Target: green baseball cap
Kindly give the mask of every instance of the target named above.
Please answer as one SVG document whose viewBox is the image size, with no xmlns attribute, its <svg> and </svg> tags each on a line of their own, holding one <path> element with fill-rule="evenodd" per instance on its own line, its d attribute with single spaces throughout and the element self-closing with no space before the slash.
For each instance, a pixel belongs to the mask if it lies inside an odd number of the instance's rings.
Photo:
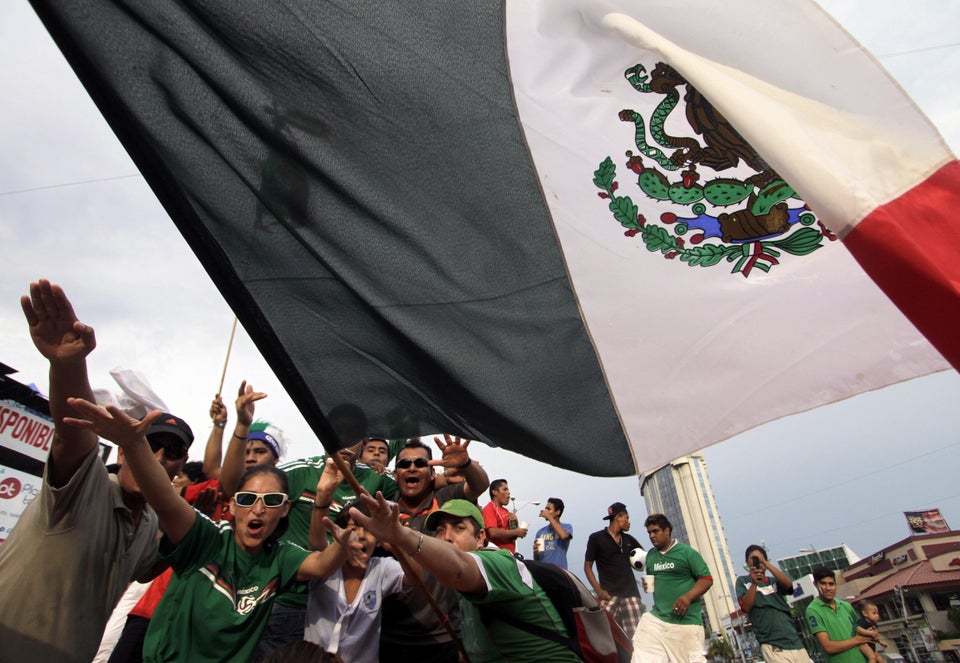
<svg viewBox="0 0 960 663">
<path fill-rule="evenodd" d="M 453 499 L 446 502 L 437 510 L 430 513 L 427 518 L 424 525 L 426 533 L 435 531 L 437 523 L 442 514 L 447 514 L 458 517 L 469 517 L 474 519 L 477 523 L 480 530 L 484 530 L 484 523 L 482 513 L 476 505 L 469 501 L 462 499 Z"/>
</svg>

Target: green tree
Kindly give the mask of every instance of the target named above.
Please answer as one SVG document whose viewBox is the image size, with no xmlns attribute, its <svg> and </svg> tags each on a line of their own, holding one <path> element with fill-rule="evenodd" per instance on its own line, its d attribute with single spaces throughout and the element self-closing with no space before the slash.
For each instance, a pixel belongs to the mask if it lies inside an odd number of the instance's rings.
<svg viewBox="0 0 960 663">
<path fill-rule="evenodd" d="M 728 640 L 722 636 L 715 638 L 711 639 L 707 652 L 707 658 L 713 663 L 721 662 L 728 663 L 734 659 L 734 652 L 732 647 Z"/>
<path fill-rule="evenodd" d="M 960 607 L 952 606 L 947 611 L 947 616 L 949 620 L 954 626 L 957 631 L 960 632 Z"/>
</svg>

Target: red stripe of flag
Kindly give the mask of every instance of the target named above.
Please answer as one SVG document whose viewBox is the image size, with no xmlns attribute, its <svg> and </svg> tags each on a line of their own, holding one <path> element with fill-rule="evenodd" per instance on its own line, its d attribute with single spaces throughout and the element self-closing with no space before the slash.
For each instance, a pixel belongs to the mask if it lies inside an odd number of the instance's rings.
<svg viewBox="0 0 960 663">
<path fill-rule="evenodd" d="M 887 204 L 880 206 L 863 219 L 844 240 L 845 245 L 874 281 L 950 363 L 960 371 L 960 261 L 957 256 L 960 240 L 960 162 L 953 160 L 921 183 Z"/>
</svg>

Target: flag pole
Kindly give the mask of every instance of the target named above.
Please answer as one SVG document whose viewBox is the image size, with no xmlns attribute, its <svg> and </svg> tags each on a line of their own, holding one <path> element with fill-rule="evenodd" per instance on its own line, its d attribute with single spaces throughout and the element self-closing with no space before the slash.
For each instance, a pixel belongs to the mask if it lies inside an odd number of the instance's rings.
<svg viewBox="0 0 960 663">
<path fill-rule="evenodd" d="M 238 318 L 235 316 L 233 320 L 229 341 L 222 373 L 221 378 L 217 392 L 217 397 L 221 396 L 225 378 L 225 376 L 233 344 Z"/>
</svg>

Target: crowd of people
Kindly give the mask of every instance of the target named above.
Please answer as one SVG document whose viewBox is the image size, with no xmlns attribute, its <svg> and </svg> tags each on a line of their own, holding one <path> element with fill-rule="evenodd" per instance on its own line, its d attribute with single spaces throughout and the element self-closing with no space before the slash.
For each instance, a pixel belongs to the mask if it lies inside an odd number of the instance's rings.
<svg viewBox="0 0 960 663">
<path fill-rule="evenodd" d="M 154 411 L 137 420 L 113 405 L 97 406 L 87 376 L 86 357 L 96 346 L 94 329 L 80 322 L 62 288 L 41 279 L 21 301 L 34 344 L 50 365 L 49 403 L 56 430 L 40 491 L 0 549 L 0 661 L 344 661 L 348 662 L 582 661 L 564 616 L 516 553 L 516 542 L 529 532 L 509 508 L 510 490 L 506 479 L 490 480 L 485 469 L 469 455 L 469 441 L 445 435 L 430 441 L 381 439 L 339 429 L 354 444 L 335 453 L 282 462 L 286 444 L 280 428 L 255 418 L 257 403 L 267 396 L 243 381 L 236 395 L 233 433 L 223 449 L 230 412 L 218 394 L 210 405 L 211 429 L 201 461 L 186 462 L 194 436 L 189 424 L 173 414 Z M 703 661 L 704 634 L 701 599 L 714 581 L 699 552 L 672 537 L 672 524 L 664 514 L 652 514 L 643 522 L 650 543 L 643 586 L 653 594 L 653 608 L 644 614 L 632 555 L 645 547 L 631 535 L 627 505 L 617 502 L 607 508 L 604 527 L 588 536 L 583 572 L 599 604 L 609 612 L 637 661 Z M 737 597 L 754 624 L 766 661 L 809 661 L 790 619 L 784 596 L 793 585 L 757 545 L 745 552 L 750 574 L 737 580 Z M 813 633 L 833 661 L 876 660 L 876 609 L 865 605 L 860 622 L 848 604 L 834 598 L 836 582 L 829 571 L 816 578 L 821 594 L 806 613 Z M 565 569 L 574 527 L 563 522 L 564 500 L 551 496 L 539 514 L 546 524 L 535 533 L 535 561 Z M 98 452 L 99 437 L 117 445 L 118 465 L 105 467 Z M 490 500 L 481 511 L 477 501 L 486 494 Z"/>
</svg>

